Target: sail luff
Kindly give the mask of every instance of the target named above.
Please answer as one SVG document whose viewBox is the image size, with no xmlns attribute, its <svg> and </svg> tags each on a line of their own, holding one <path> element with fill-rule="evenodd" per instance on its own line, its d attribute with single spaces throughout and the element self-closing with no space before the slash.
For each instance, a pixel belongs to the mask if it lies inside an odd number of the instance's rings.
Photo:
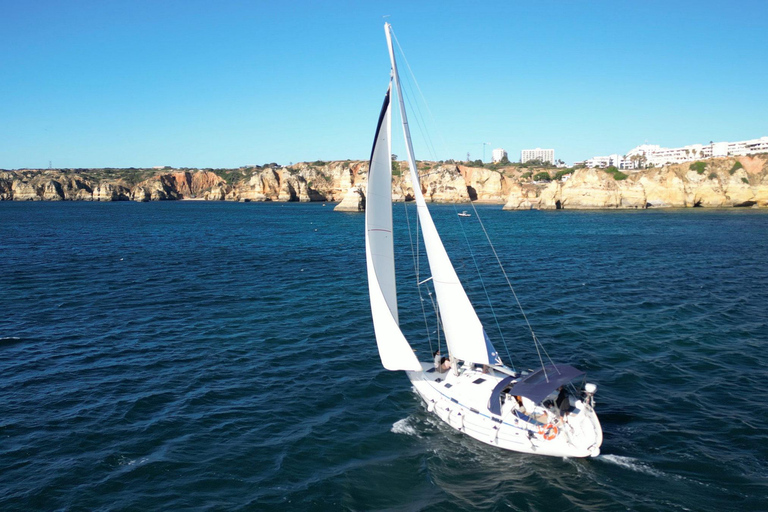
<svg viewBox="0 0 768 512">
<path fill-rule="evenodd" d="M 390 105 L 391 87 L 390 83 L 380 114 L 370 160 L 366 204 L 366 258 L 371 309 L 376 339 L 382 364 L 387 370 L 421 370 L 421 366 L 399 327 L 397 304 L 393 238 L 392 232 L 391 169 L 391 109 Z"/>
<path fill-rule="evenodd" d="M 422 232 L 434 285 L 448 349 L 452 357 L 482 364 L 497 364 L 501 362 L 461 284 L 440 238 L 428 209 L 421 189 L 405 107 L 392 42 L 389 24 L 384 24 L 392 69 L 392 75 L 397 93 L 399 104 L 409 167 L 419 219 L 422 225 Z"/>
</svg>

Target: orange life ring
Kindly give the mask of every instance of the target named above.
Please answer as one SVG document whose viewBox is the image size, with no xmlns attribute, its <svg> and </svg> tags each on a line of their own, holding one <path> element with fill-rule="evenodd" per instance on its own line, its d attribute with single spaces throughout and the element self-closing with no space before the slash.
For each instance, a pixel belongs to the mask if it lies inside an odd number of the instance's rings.
<svg viewBox="0 0 768 512">
<path fill-rule="evenodd" d="M 550 423 L 540 428 L 539 433 L 545 440 L 553 440 L 558 434 L 558 427 Z"/>
</svg>

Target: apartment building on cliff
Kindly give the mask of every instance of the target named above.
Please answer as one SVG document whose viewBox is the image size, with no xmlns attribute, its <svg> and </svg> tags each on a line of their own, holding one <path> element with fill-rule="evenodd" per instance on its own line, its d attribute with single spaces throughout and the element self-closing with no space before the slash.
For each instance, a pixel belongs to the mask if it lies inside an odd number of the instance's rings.
<svg viewBox="0 0 768 512">
<path fill-rule="evenodd" d="M 643 144 L 632 149 L 625 155 L 614 155 L 594 157 L 583 162 L 586 167 L 604 168 L 614 166 L 619 169 L 630 170 L 654 166 L 659 167 L 664 165 L 681 163 L 701 159 L 717 157 L 742 156 L 768 152 L 768 136 L 757 139 L 735 142 L 711 142 L 707 144 L 694 144 L 676 148 L 663 148 L 658 145 Z"/>
<path fill-rule="evenodd" d="M 501 148 L 497 148 L 492 151 L 492 162 L 495 163 L 501 162 L 500 161 L 504 158 L 509 156 L 505 150 Z"/>
<path fill-rule="evenodd" d="M 534 149 L 525 149 L 521 151 L 521 164 L 531 160 L 539 160 L 542 162 L 548 162 L 554 164 L 555 160 L 554 155 L 554 149 L 547 149 L 538 148 Z"/>
</svg>

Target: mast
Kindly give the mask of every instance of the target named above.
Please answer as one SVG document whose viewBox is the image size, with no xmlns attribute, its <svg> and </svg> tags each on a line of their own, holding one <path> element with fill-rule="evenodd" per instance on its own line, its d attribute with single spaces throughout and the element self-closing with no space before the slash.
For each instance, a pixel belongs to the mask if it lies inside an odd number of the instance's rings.
<svg viewBox="0 0 768 512">
<path fill-rule="evenodd" d="M 385 22 L 385 30 L 392 69 L 393 79 L 397 93 L 402 122 L 404 135 L 406 146 L 407 159 L 412 177 L 416 176 L 418 179 L 418 174 L 415 159 L 410 131 L 405 108 L 403 95 L 401 89 L 398 71 L 393 48 L 391 36 L 391 25 Z M 417 180 L 413 184 L 415 190 L 418 185 L 420 193 L 420 182 Z"/>
</svg>

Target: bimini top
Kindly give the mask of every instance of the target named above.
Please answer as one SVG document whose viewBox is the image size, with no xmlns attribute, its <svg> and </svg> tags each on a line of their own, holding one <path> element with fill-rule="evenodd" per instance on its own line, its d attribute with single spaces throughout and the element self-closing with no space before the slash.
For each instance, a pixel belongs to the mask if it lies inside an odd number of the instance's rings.
<svg viewBox="0 0 768 512">
<path fill-rule="evenodd" d="M 559 387 L 584 374 L 585 373 L 569 365 L 549 365 L 544 368 L 524 377 L 512 385 L 509 394 L 526 397 L 538 404 Z M 516 377 L 509 376 L 503 379 L 497 384 L 491 394 L 488 407 L 493 414 L 500 415 L 501 409 L 500 396 L 502 392 Z"/>
<path fill-rule="evenodd" d="M 538 404 L 551 393 L 560 387 L 585 373 L 569 365 L 549 365 L 523 378 L 512 387 L 510 394 L 522 396 L 526 397 Z"/>
</svg>

